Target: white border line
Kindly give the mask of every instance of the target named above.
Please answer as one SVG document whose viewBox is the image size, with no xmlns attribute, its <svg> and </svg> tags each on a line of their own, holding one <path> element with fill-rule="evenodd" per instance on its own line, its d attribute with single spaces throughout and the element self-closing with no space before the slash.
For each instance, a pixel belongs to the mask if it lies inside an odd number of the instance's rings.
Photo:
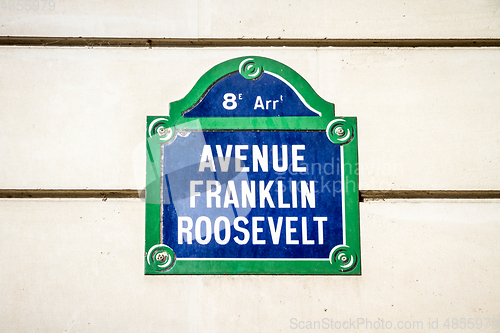
<svg viewBox="0 0 500 333">
<path fill-rule="evenodd" d="M 343 245 L 346 245 L 346 235 L 345 214 L 345 181 L 344 176 L 345 172 L 344 169 L 344 150 L 342 144 L 340 147 L 340 153 L 341 173 L 341 185 L 342 205 L 342 218 L 343 238 Z"/>
<path fill-rule="evenodd" d="M 330 261 L 330 258 L 178 258 L 177 256 L 176 261 L 222 261 Z M 344 165 L 344 150 L 342 144 L 340 147 L 341 181 L 342 208 L 342 212 L 343 244 L 336 245 L 332 250 L 332 251 L 339 246 L 346 245 L 345 211 L 345 202 Z M 160 225 L 161 235 L 161 244 L 163 244 L 163 202 L 161 199 L 161 221 Z M 162 173 L 163 171 L 163 146 L 161 152 L 161 161 Z M 162 200 L 163 198 L 163 182 L 162 180 L 160 194 Z M 297 93 L 299 97 L 301 95 Z M 279 76 L 276 77 L 280 78 Z"/>
<path fill-rule="evenodd" d="M 303 97 L 290 83 L 280 76 L 274 73 L 266 71 L 263 72 L 266 73 L 277 78 L 289 86 L 295 93 L 306 107 L 313 112 L 321 116 L 321 112 L 318 111 L 313 108 L 307 103 Z"/>
<path fill-rule="evenodd" d="M 169 188 L 165 189 L 164 186 L 164 182 L 166 186 L 166 180 L 164 174 L 164 145 L 160 143 L 160 171 L 159 169 L 160 175 L 159 174 L 160 180 L 160 233 L 160 244 L 164 244 L 164 235 L 163 237 L 164 221 L 163 217 L 164 209 L 164 191 L 166 190 L 167 192 L 167 197 Z M 170 200 L 170 195 L 169 197 L 169 202 Z M 154 168 L 154 163 L 153 166 Z"/>
<path fill-rule="evenodd" d="M 176 260 L 179 261 L 198 261 L 196 260 L 207 261 L 209 260 L 214 261 L 329 261 L 329 259 L 327 258 L 272 258 L 178 258 L 177 256 Z"/>
</svg>

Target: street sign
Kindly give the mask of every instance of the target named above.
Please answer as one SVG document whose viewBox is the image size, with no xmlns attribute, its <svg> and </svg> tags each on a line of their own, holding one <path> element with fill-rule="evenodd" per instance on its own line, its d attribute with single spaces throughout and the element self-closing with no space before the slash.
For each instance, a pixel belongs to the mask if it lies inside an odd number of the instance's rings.
<svg viewBox="0 0 500 333">
<path fill-rule="evenodd" d="M 219 64 L 203 75 L 186 97 L 170 104 L 169 116 L 148 116 L 147 121 L 147 166 L 145 274 L 361 274 L 360 256 L 356 117 L 334 117 L 334 105 L 320 98 L 302 77 L 289 67 L 271 59 L 255 56 L 237 58 Z"/>
</svg>

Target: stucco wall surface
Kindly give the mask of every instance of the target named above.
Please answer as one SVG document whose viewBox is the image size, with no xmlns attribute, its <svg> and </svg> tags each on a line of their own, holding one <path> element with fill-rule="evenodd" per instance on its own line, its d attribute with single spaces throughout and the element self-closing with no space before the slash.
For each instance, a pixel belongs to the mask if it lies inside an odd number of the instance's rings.
<svg viewBox="0 0 500 333">
<path fill-rule="evenodd" d="M 0 78 L 3 119 L 0 123 L 0 156 L 7 156 L 0 165 L 0 188 L 59 188 L 144 189 L 145 157 L 145 120 L 147 115 L 167 115 L 169 103 L 184 97 L 203 74 L 218 63 L 240 56 L 253 55 L 269 57 L 290 66 L 306 79 L 321 97 L 335 104 L 337 116 L 357 116 L 359 128 L 360 189 L 395 190 L 417 189 L 460 190 L 500 189 L 500 138 L 498 134 L 500 95 L 500 49 L 496 48 L 266 48 L 128 49 L 116 48 L 36 48 L 2 47 L 0 69 L 3 74 Z"/>
<path fill-rule="evenodd" d="M 294 332 L 307 325 L 307 321 L 320 321 L 321 327 L 316 332 L 335 330 L 336 322 L 357 322 L 344 331 L 372 332 L 393 331 L 399 326 L 406 332 L 438 331 L 428 328 L 438 321 L 439 331 L 448 331 L 444 325 L 448 318 L 451 326 L 453 318 L 482 318 L 499 318 L 500 310 L 498 282 L 500 243 L 496 240 L 500 230 L 500 201 L 482 200 L 464 201 L 434 200 L 406 201 L 398 200 L 361 203 L 362 276 L 143 276 L 144 202 L 130 199 L 86 200 L 9 200 L 0 200 L 2 216 L 0 223 L 0 287 L 2 294 L 0 305 L 0 332 L 91 332 L 95 331 L 118 332 Z M 391 330 L 370 328 L 368 321 L 382 323 L 393 325 Z M 459 332 L 483 331 L 493 332 L 490 319 L 489 329 L 467 330 L 453 330 Z"/>
<path fill-rule="evenodd" d="M 7 2 L 5 7 L 0 8 L 0 34 L 7 36 L 137 37 L 154 38 L 317 38 L 342 38 L 500 38 L 500 4 L 494 0 L 433 1 L 429 0 L 414 1 L 398 0 L 368 1 L 321 0 L 305 1 L 232 1 L 210 0 L 166 1 L 154 0 L 143 3 L 136 1 L 91 1 L 79 2 L 67 0 L 39 0 L 38 10 L 28 1 Z"/>
</svg>

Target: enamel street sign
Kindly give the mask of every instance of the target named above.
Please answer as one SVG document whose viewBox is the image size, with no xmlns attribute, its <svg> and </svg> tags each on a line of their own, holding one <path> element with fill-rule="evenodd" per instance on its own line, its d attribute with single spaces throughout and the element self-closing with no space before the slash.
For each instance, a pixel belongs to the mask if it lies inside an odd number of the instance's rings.
<svg viewBox="0 0 500 333">
<path fill-rule="evenodd" d="M 150 116 L 147 120 L 147 161 L 145 274 L 361 274 L 360 256 L 356 117 L 334 117 L 334 105 L 320 98 L 303 78 L 289 67 L 270 59 L 256 56 L 236 58 L 217 65 L 203 75 L 186 97 L 170 104 L 169 116 Z"/>
</svg>

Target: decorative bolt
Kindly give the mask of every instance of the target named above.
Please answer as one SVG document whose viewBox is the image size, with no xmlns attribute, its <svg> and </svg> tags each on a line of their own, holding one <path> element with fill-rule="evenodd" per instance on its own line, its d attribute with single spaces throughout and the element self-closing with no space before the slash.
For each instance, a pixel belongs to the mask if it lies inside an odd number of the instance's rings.
<svg viewBox="0 0 500 333">
<path fill-rule="evenodd" d="M 343 136 L 345 133 L 344 129 L 340 127 L 337 127 L 335 130 L 335 134 L 338 136 Z"/>
<path fill-rule="evenodd" d="M 165 136 L 167 133 L 167 129 L 166 129 L 162 126 L 161 126 L 157 129 L 157 133 L 162 136 Z"/>
<path fill-rule="evenodd" d="M 167 258 L 167 257 L 166 253 L 162 252 L 156 254 L 155 259 L 160 262 L 166 262 Z"/>
<path fill-rule="evenodd" d="M 347 262 L 348 258 L 345 256 L 344 256 L 340 259 L 344 262 Z"/>
</svg>

